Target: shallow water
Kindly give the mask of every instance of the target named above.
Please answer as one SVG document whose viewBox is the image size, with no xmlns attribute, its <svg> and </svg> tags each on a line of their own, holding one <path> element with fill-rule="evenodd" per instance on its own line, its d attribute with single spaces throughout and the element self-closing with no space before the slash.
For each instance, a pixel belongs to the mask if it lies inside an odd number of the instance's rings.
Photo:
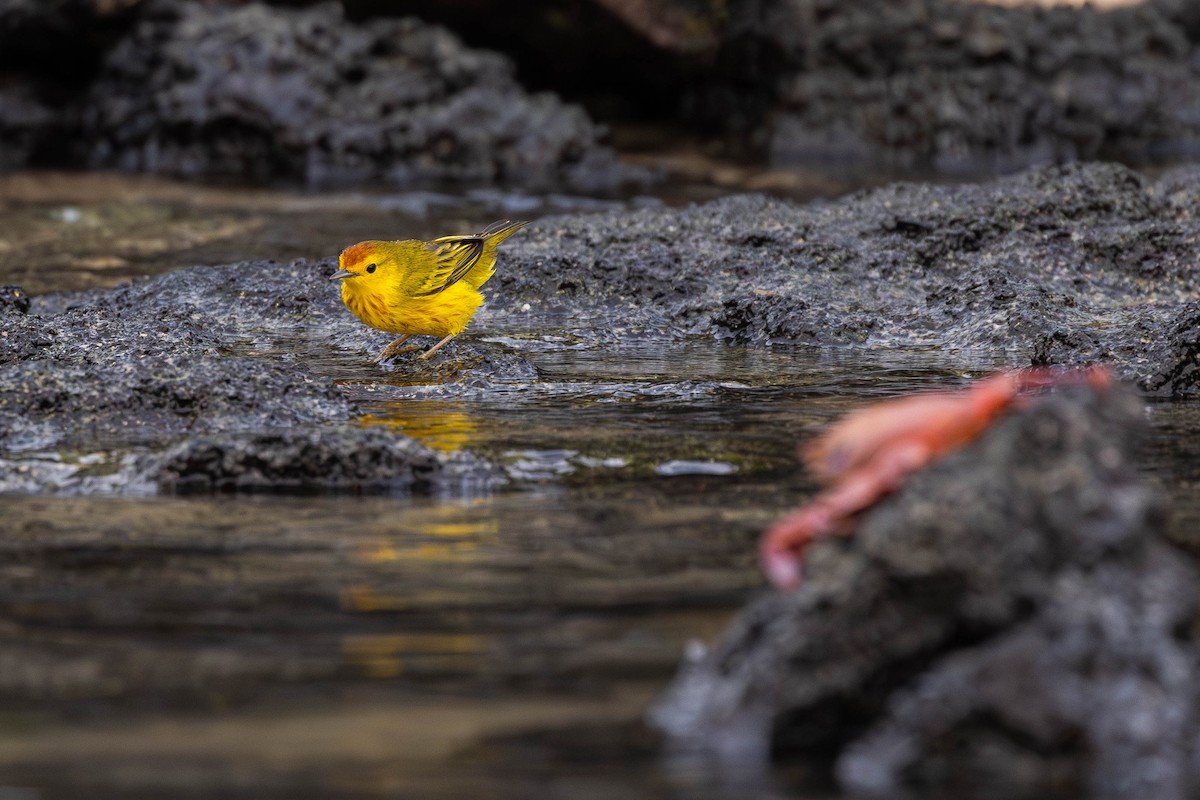
<svg viewBox="0 0 1200 800">
<path fill-rule="evenodd" d="M 950 378 L 917 353 L 883 364 L 793 352 L 640 342 L 614 349 L 550 350 L 534 356 L 543 377 L 536 392 L 461 400 L 390 400 L 371 405 L 361 424 L 394 426 L 436 448 L 469 448 L 504 464 L 516 485 L 500 491 L 470 484 L 436 498 L 327 496 L 118 499 L 0 497 L 9 534 L 0 546 L 5 635 L 0 691 L 27 697 L 0 716 L 0 771 L 12 785 L 41 786 L 46 798 L 78 790 L 300 796 L 331 792 L 379 796 L 407 790 L 426 796 L 525 796 L 532 782 L 550 782 L 563 797 L 746 796 L 746 783 L 713 786 L 693 769 L 664 762 L 639 720 L 644 708 L 672 672 L 688 639 L 713 639 L 740 602 L 762 586 L 753 555 L 759 530 L 810 488 L 794 468 L 794 441 L 856 398 Z M 349 383 L 379 380 L 377 368 L 335 357 L 323 366 Z M 509 334 L 484 328 L 475 334 L 484 340 Z"/>
<path fill-rule="evenodd" d="M 743 601 L 763 585 L 754 561 L 758 532 L 815 488 L 795 466 L 795 443 L 838 414 L 869 399 L 967 380 L 938 353 L 728 347 L 709 341 L 595 343 L 550 320 L 482 315 L 468 336 L 479 342 L 521 350 L 539 368 L 537 383 L 446 398 L 408 379 L 402 366 L 390 372 L 337 352 L 309 364 L 365 403 L 364 425 L 388 425 L 442 450 L 468 449 L 503 465 L 513 483 L 504 488 L 467 482 L 433 497 L 235 496 L 148 499 L 0 496 L 0 697 L 0 800 L 67 797 L 450 797 L 677 798 L 830 797 L 827 778 L 792 765 L 743 774 L 666 758 L 639 719 L 669 677 L 690 639 L 712 640 Z M 276 259 L 310 254 L 286 248 L 324 248 L 409 219 L 417 236 L 458 217 L 467 231 L 502 212 L 503 197 L 442 204 L 412 196 L 406 211 L 351 197 L 173 195 L 180 187 L 154 182 L 153 199 L 73 201 L 9 197 L 3 215 L 34 220 L 0 258 L 0 283 L 29 281 L 33 291 L 107 284 L 133 273 L 275 253 Z M 1174 503 L 1173 536 L 1191 548 L 1200 529 L 1200 405 L 1162 403 L 1147 407 L 1153 429 L 1143 463 Z M 90 215 L 114 221 L 99 238 L 53 238 Z M 81 253 L 124 260 L 109 269 L 54 261 Z M 306 214 L 329 217 L 328 226 L 287 239 Z M 236 208 L 268 208 L 260 225 Z M 978 373 L 1001 364 L 982 355 L 972 365 Z M 119 231 L 134 246 L 113 257 Z M 309 201 L 316 211 L 269 210 Z M 143 243 L 152 233 L 166 242 L 159 252 Z M 147 191 L 134 179 L 122 191 Z"/>
</svg>

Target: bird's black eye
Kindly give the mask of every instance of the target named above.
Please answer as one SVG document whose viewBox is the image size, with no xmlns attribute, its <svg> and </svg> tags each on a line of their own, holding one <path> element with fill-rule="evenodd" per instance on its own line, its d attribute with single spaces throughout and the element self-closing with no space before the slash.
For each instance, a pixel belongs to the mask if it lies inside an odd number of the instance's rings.
<svg viewBox="0 0 1200 800">
<path fill-rule="evenodd" d="M 376 269 L 377 265 L 373 263 L 366 266 L 366 273 L 374 273 Z"/>
</svg>

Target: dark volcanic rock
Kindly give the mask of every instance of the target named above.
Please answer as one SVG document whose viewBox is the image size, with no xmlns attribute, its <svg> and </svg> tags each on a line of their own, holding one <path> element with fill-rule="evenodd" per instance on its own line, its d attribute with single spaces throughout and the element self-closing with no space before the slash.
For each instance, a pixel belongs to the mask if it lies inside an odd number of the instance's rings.
<svg viewBox="0 0 1200 800">
<path fill-rule="evenodd" d="M 36 421 L 42 439 L 49 428 L 60 444 L 91 442 L 136 443 L 161 441 L 185 433 L 242 430 L 345 421 L 354 409 L 330 381 L 320 381 L 294 363 L 232 354 L 236 345 L 250 351 L 248 337 L 282 326 L 282 319 L 253 314 L 252 303 L 236 300 L 238 267 L 230 269 L 186 271 L 110 292 L 69 296 L 71 305 L 55 313 L 11 311 L 0 317 L 0 417 L 9 436 Z M 291 314 L 301 318 L 305 308 L 291 295 Z"/>
<path fill-rule="evenodd" d="M 403 490 L 472 481 L 481 484 L 503 480 L 488 464 L 461 453 L 447 457 L 411 439 L 377 427 L 334 431 L 288 431 L 248 436 L 203 437 L 189 440 L 159 456 L 152 457 L 143 472 L 148 481 L 175 492 L 247 491 L 348 490 L 371 492 Z"/>
<path fill-rule="evenodd" d="M 583 0 L 523 3 L 519 13 L 505 0 L 473 0 L 469 3 L 409 0 L 409 13 L 446 24 L 469 39 L 513 54 L 524 73 L 570 97 L 600 95 L 604 107 L 634 108 L 642 116 L 675 122 L 682 118 L 728 135 L 731 143 L 782 163 L 908 166 L 980 173 L 1057 160 L 1103 157 L 1147 161 L 1191 156 L 1200 144 L 1200 100 L 1193 89 L 1200 60 L 1200 16 L 1189 0 L 1149 0 L 1110 10 L 1074 3 L 989 3 L 954 0 L 757 0 L 732 3 L 719 0 Z M 393 13 L 385 0 L 346 0 L 352 14 Z"/>
<path fill-rule="evenodd" d="M 0 286 L 0 309 L 13 310 L 23 313 L 27 312 L 30 308 L 31 302 L 29 297 L 21 287 L 12 285 Z"/>
<path fill-rule="evenodd" d="M 547 94 L 529 95 L 513 80 L 511 63 L 498 54 L 467 49 L 448 31 L 413 20 L 376 20 L 360 26 L 344 21 L 339 5 L 327 4 L 303 10 L 274 9 L 254 2 L 234 9 L 178 0 L 147 3 L 140 22 L 108 55 L 85 104 L 84 129 L 90 164 L 181 175 L 232 174 L 261 178 L 300 177 L 311 182 L 382 180 L 401 183 L 433 179 L 509 183 L 535 187 L 566 186 L 582 190 L 607 189 L 632 176 L 598 140 L 599 132 L 582 111 Z"/>
<path fill-rule="evenodd" d="M 1103 360 L 1147 390 L 1180 396 L 1198 393 L 1196 305 L 1200 300 L 1195 264 L 1200 260 L 1200 171 L 1186 167 L 1152 182 L 1116 165 L 1095 164 L 1043 169 L 989 183 L 958 186 L 900 184 L 806 207 L 760 196 L 738 196 L 681 210 L 658 209 L 543 220 L 514 240 L 491 286 L 493 306 L 512 308 L 530 302 L 579 315 L 602 313 L 596 327 L 617 338 L 640 332 L 712 336 L 725 341 L 755 343 L 856 344 L 874 347 L 941 347 L 968 366 L 981 355 L 1013 364 Z"/>
<path fill-rule="evenodd" d="M 864 516 L 853 539 L 819 542 L 810 552 L 807 583 L 793 593 L 764 595 L 748 607 L 713 651 L 690 660 L 651 715 L 680 747 L 765 757 L 768 748 L 841 750 L 841 780 L 856 790 L 894 795 L 902 786 L 992 785 L 1000 796 L 1070 783 L 1088 788 L 1091 796 L 1183 798 L 1197 743 L 1197 679 L 1194 634 L 1188 630 L 1200 581 L 1184 560 L 1155 537 L 1163 519 L 1158 502 L 1130 466 L 1131 437 L 1140 416 L 1140 402 L 1122 389 L 1097 396 L 1078 390 L 1037 402 L 1029 411 L 1005 419 L 979 441 L 911 479 L 907 486 Z"/>
<path fill-rule="evenodd" d="M 524 74 L 573 98 L 599 92 L 608 108 L 634 103 L 637 114 L 672 122 L 683 119 L 723 131 L 777 162 L 856 162 L 980 172 L 1058 160 L 1108 158 L 1145 162 L 1193 155 L 1200 144 L 1200 99 L 1193 90 L 1200 64 L 1200 22 L 1192 5 L 1180 0 L 1152 0 L 1113 10 L 932 0 L 710 2 L 706 0 L 587 0 L 573 4 L 439 3 L 424 1 L 403 9 L 445 21 L 468 37 L 521 58 Z M 226 174 L 330 181 L 452 179 L 597 189 L 635 176 L 598 143 L 599 131 L 581 111 L 548 95 L 530 95 L 514 82 L 509 57 L 466 48 L 446 30 L 412 20 L 374 19 L 351 25 L 333 4 L 298 10 L 251 3 L 156 0 L 128 4 L 65 0 L 0 0 L 0 168 L 83 157 L 93 164 L 187 175 Z M 359 0 L 347 4 L 358 16 L 396 14 L 395 3 Z M 97 7 L 134 8 L 104 20 Z"/>
<path fill-rule="evenodd" d="M 345 354 L 363 364 L 389 340 L 388 334 L 367 328 L 346 311 L 328 277 L 336 268 L 332 260 L 315 264 L 260 262 L 179 271 L 110 290 L 38 298 L 31 308 L 9 289 L 13 302 L 0 302 L 0 490 L 88 492 L 144 491 L 146 486 L 276 489 L 441 487 L 451 481 L 489 480 L 485 466 L 464 455 L 461 462 L 430 452 L 403 436 L 381 431 L 336 431 L 360 412 L 350 393 L 336 384 L 326 360 Z M 445 356 L 419 367 L 430 382 L 447 381 L 477 365 L 481 379 L 534 375 L 528 362 L 500 353 L 495 360 L 468 345 L 459 358 L 454 344 Z M 138 465 L 119 458 L 121 474 L 109 480 L 81 480 L 63 464 L 6 460 L 20 453 L 98 449 L 140 452 Z M 182 441 L 166 458 L 155 454 Z M 394 370 L 407 368 L 402 361 L 388 366 Z"/>
<path fill-rule="evenodd" d="M 845 3 L 834 0 L 769 0 L 731 5 L 717 62 L 725 77 L 704 90 L 710 110 L 720 120 L 735 120 L 766 138 L 772 161 L 886 161 L 958 171 L 1006 168 L 1063 159 L 1118 158 L 1140 161 L 1194 150 L 1200 141 L 1200 97 L 1194 90 L 1198 52 L 1194 13 L 1175 0 L 1163 0 L 1103 11 L 1090 6 L 1045 8 L 1030 4 L 1007 6 L 951 0 L 917 0 Z"/>
<path fill-rule="evenodd" d="M 971 370 L 1005 364 L 1104 361 L 1146 389 L 1182 397 L 1197 394 L 1200 293 L 1193 275 L 1200 256 L 1200 170 L 1181 169 L 1151 182 L 1120 166 L 1094 164 L 1041 170 L 988 184 L 950 187 L 902 184 L 810 206 L 746 195 L 680 210 L 656 208 L 540 220 L 503 246 L 501 266 L 486 288 L 494 321 L 563 325 L 592 346 L 639 336 L 704 336 L 727 342 L 941 348 L 949 362 Z M 256 434 L 294 426 L 339 425 L 355 415 L 356 400 L 496 394 L 497 389 L 519 392 L 540 380 L 519 338 L 482 343 L 458 342 L 430 364 L 408 355 L 380 366 L 382 380 L 356 379 L 335 387 L 341 355 L 363 366 L 391 337 L 362 325 L 343 307 L 328 277 L 336 267 L 330 262 L 255 262 L 186 270 L 106 291 L 38 298 L 26 312 L 20 297 L 0 292 L 0 450 L 171 444 L 182 437 L 223 433 Z"/>
</svg>

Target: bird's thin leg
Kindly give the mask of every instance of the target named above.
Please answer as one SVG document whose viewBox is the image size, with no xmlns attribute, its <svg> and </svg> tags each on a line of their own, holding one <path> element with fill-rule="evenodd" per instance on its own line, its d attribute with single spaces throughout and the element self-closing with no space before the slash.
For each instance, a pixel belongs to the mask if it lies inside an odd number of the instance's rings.
<svg viewBox="0 0 1200 800">
<path fill-rule="evenodd" d="M 412 334 L 405 334 L 392 342 L 374 359 L 372 363 L 378 363 L 397 354 L 408 352 L 419 349 L 419 347 L 414 345 L 404 348 L 399 347 L 406 341 L 411 338 Z"/>
<path fill-rule="evenodd" d="M 453 338 L 454 338 L 455 334 L 449 334 L 427 351 L 418 357 L 424 360 L 428 359 L 439 349 Z"/>
</svg>

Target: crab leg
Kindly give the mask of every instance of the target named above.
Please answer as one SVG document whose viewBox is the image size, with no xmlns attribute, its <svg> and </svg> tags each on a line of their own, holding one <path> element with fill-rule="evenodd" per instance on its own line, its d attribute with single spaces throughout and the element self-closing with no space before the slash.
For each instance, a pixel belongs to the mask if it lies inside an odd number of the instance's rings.
<svg viewBox="0 0 1200 800">
<path fill-rule="evenodd" d="M 816 537 L 850 532 L 849 519 L 901 486 L 906 476 L 940 457 L 978 438 L 1005 411 L 1026 401 L 1024 393 L 1064 385 L 1087 385 L 1100 392 L 1112 384 L 1112 371 L 1100 366 L 1062 371 L 1041 367 L 997 373 L 961 391 L 933 391 L 882 402 L 851 413 L 833 425 L 805 450 L 805 460 L 811 472 L 830 487 L 805 506 L 784 517 L 765 533 L 760 550 L 761 566 L 772 583 L 781 588 L 792 588 L 800 582 L 803 549 Z"/>
</svg>

